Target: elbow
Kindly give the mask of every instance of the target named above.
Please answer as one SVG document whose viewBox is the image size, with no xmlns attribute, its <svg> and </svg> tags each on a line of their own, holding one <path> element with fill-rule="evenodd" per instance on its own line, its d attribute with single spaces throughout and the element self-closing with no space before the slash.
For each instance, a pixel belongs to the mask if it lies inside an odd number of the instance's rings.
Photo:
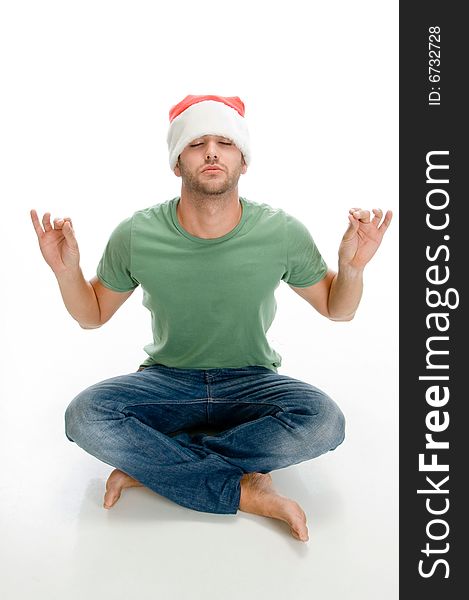
<svg viewBox="0 0 469 600">
<path fill-rule="evenodd" d="M 103 325 L 101 324 L 92 324 L 94 325 L 83 323 L 79 323 L 79 324 L 81 328 L 86 330 L 99 328 Z"/>
<path fill-rule="evenodd" d="M 328 316 L 329 320 L 334 321 L 351 321 L 353 320 L 355 316 L 355 312 L 352 313 L 348 315 L 333 315 L 329 314 Z"/>
</svg>

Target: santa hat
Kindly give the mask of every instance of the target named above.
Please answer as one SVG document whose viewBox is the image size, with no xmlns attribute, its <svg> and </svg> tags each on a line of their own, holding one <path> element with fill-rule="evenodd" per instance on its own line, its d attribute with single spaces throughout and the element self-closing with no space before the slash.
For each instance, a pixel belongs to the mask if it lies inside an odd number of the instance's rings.
<svg viewBox="0 0 469 600">
<path fill-rule="evenodd" d="M 249 135 L 244 116 L 245 110 L 244 102 L 238 97 L 225 97 L 213 95 L 189 95 L 170 109 L 169 114 L 170 123 L 167 138 L 170 168 L 174 170 L 178 157 L 188 143 L 197 138 L 207 135 L 216 135 L 225 137 L 232 140 L 242 153 L 247 165 L 250 161 Z"/>
</svg>

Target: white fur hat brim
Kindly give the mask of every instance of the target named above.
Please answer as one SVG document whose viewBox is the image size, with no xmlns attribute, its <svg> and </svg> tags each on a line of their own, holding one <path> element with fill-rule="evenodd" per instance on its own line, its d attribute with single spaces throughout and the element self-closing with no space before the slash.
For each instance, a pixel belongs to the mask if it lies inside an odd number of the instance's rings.
<svg viewBox="0 0 469 600">
<path fill-rule="evenodd" d="M 234 109 L 222 102 L 211 100 L 205 100 L 191 105 L 180 114 L 174 118 L 170 125 L 167 136 L 167 140 L 169 152 L 169 163 L 172 171 L 173 170 L 181 153 L 190 142 L 205 135 L 218 135 L 231 139 L 241 152 L 247 165 L 251 162 L 249 136 L 245 119 Z"/>
</svg>

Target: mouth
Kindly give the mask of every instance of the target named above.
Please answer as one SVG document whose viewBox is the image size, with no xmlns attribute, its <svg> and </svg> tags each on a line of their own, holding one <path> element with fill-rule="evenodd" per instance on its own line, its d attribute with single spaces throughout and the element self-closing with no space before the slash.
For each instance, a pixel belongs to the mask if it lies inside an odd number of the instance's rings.
<svg viewBox="0 0 469 600">
<path fill-rule="evenodd" d="M 202 170 L 203 174 L 205 172 L 215 172 L 222 171 L 222 169 L 218 167 L 212 166 L 208 167 L 206 167 Z"/>
</svg>

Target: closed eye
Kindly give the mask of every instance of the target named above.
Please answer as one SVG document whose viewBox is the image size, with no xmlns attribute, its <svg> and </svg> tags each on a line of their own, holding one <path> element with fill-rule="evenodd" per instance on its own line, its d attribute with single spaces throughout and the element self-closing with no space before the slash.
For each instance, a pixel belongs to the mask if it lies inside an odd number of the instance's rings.
<svg viewBox="0 0 469 600">
<path fill-rule="evenodd" d="M 202 143 L 204 142 L 201 142 L 197 143 L 189 144 L 190 147 L 197 147 L 204 144 Z M 222 145 L 227 145 L 231 146 L 232 144 L 232 142 L 225 142 L 221 141 L 217 143 L 220 143 Z"/>
</svg>

